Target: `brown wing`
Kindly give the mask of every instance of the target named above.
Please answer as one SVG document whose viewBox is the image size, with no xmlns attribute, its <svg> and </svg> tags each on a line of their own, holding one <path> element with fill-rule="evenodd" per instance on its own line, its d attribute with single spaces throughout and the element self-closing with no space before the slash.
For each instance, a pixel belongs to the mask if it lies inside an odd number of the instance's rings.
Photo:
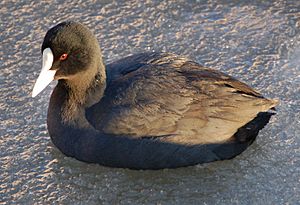
<svg viewBox="0 0 300 205">
<path fill-rule="evenodd" d="M 174 61 L 171 60 L 167 61 L 160 58 L 147 63 L 140 68 L 131 71 L 114 80 L 107 89 L 103 100 L 93 108 L 93 113 L 101 113 L 101 116 L 94 116 L 91 118 L 96 128 L 106 133 L 131 135 L 136 138 L 150 136 L 159 140 L 185 144 L 198 144 L 222 142 L 231 138 L 238 129 L 253 119 L 260 112 L 264 112 L 278 104 L 274 101 L 263 98 L 260 94 L 244 84 L 222 73 L 204 68 L 197 64 L 181 58 Z M 102 111 L 94 111 L 99 108 Z"/>
</svg>

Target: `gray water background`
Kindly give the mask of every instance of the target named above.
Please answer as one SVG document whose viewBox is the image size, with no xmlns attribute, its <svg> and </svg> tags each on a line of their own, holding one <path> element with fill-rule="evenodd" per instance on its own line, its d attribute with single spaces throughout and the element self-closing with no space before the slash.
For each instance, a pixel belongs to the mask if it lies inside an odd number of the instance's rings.
<svg viewBox="0 0 300 205">
<path fill-rule="evenodd" d="M 29 1 L 1 0 L 0 5 L 0 169 L 0 204 L 185 204 L 300 204 L 300 152 L 299 148 L 300 120 L 300 0 L 256 1 L 135 1 Z M 131 54 L 146 51 L 167 51 L 184 55 L 204 65 L 221 70 L 249 84 L 268 97 L 280 99 L 277 114 L 259 135 L 255 143 L 235 159 L 185 168 L 154 171 L 137 171 L 109 168 L 93 164 L 88 164 L 66 157 L 57 150 L 51 142 L 46 128 L 46 113 L 51 91 L 55 85 L 55 82 L 34 99 L 30 98 L 32 87 L 41 69 L 41 57 L 40 48 L 44 35 L 49 28 L 64 20 L 75 20 L 85 24 L 94 31 L 102 48 L 105 62 L 108 63 Z"/>
</svg>

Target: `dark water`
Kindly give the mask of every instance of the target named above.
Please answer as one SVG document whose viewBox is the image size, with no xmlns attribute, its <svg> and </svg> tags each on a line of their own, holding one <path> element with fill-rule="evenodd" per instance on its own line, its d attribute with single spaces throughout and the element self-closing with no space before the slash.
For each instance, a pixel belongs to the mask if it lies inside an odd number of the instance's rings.
<svg viewBox="0 0 300 205">
<path fill-rule="evenodd" d="M 0 127 L 0 204 L 47 204 L 51 203 L 68 204 L 300 204 L 300 152 L 299 148 L 300 120 L 300 0 L 257 1 L 176 1 L 122 1 L 112 2 L 107 0 L 101 1 L 27 1 L 1 0 L 0 5 L 0 108 L 1 112 Z M 46 112 L 51 91 L 55 82 L 34 100 L 30 96 L 32 87 L 40 71 L 41 65 L 40 47 L 44 34 L 50 27 L 63 20 L 76 20 L 85 24 L 95 32 L 100 42 L 107 63 L 133 53 L 152 50 L 159 51 L 168 51 L 187 56 L 205 65 L 219 69 L 234 76 L 251 85 L 268 97 L 281 99 L 281 103 L 278 107 L 278 114 L 272 118 L 271 122 L 259 135 L 257 140 L 246 152 L 232 160 L 172 170 L 150 171 L 134 171 L 123 169 L 114 169 L 80 162 L 63 156 L 51 143 L 46 128 Z"/>
</svg>

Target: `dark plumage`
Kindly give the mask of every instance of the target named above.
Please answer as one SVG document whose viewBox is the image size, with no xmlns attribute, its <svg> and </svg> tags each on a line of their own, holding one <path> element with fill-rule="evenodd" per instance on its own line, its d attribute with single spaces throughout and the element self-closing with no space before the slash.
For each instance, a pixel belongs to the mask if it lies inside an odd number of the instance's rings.
<svg viewBox="0 0 300 205">
<path fill-rule="evenodd" d="M 49 133 L 54 144 L 65 154 L 87 162 L 91 162 L 113 167 L 124 167 L 136 169 L 154 169 L 179 167 L 232 158 L 246 149 L 254 140 L 258 133 L 268 122 L 272 114 L 269 110 L 277 105 L 277 101 L 265 98 L 248 86 L 225 74 L 202 66 L 186 58 L 168 53 L 144 53 L 133 55 L 110 64 L 104 67 L 99 46 L 95 37 L 84 25 L 74 22 L 64 22 L 49 30 L 46 35 L 42 47 L 44 64 L 42 73 L 50 71 L 58 83 L 51 96 L 47 121 Z M 34 97 L 41 89 L 34 88 Z M 36 84 L 43 84 L 42 80 L 38 80 Z"/>
</svg>

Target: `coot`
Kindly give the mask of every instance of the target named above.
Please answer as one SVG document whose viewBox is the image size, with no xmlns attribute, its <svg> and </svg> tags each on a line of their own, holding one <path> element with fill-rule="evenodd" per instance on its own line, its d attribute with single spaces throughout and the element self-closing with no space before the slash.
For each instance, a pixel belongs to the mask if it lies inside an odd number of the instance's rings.
<svg viewBox="0 0 300 205">
<path fill-rule="evenodd" d="M 97 163 L 105 166 L 138 169 L 151 169 L 172 168 L 186 166 L 232 158 L 244 151 L 254 140 L 259 132 L 267 123 L 274 112 L 270 111 L 277 105 L 277 101 L 265 98 L 259 93 L 243 83 L 219 71 L 204 67 L 184 57 L 169 53 L 143 53 L 132 55 L 110 64 L 105 67 L 102 60 L 101 52 L 97 39 L 88 28 L 78 22 L 63 22 L 50 29 L 45 36 L 42 46 L 43 63 L 42 70 L 33 89 L 33 97 L 43 90 L 52 80 L 59 80 L 51 96 L 48 112 L 47 123 L 50 136 L 53 142 L 64 154 L 86 162 Z"/>
</svg>

